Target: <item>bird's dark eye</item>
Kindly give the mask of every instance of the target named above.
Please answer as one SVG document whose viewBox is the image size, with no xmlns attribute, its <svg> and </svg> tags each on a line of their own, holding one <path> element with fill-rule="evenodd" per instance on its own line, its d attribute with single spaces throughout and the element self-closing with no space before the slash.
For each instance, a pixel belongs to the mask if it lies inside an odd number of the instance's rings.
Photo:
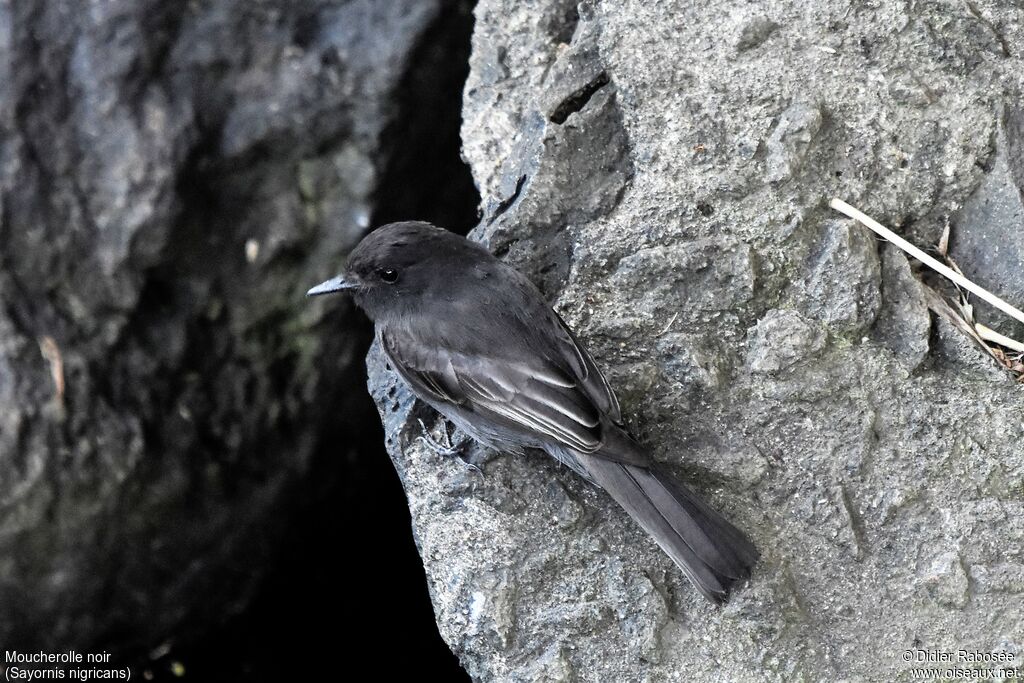
<svg viewBox="0 0 1024 683">
<path fill-rule="evenodd" d="M 385 269 L 379 269 L 377 273 L 381 280 L 387 283 L 392 284 L 398 280 L 398 271 L 391 268 L 387 268 Z"/>
</svg>

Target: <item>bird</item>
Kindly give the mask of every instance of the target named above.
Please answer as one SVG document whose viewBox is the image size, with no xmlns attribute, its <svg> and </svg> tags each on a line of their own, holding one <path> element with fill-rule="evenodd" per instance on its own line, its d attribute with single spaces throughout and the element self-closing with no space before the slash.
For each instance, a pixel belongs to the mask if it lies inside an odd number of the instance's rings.
<svg viewBox="0 0 1024 683">
<path fill-rule="evenodd" d="M 542 450 L 611 496 L 668 555 L 703 596 L 715 603 L 725 602 L 734 586 L 748 578 L 760 554 L 746 535 L 673 477 L 626 431 L 616 395 L 588 350 L 528 278 L 490 253 L 482 244 L 425 222 L 407 221 L 385 225 L 369 232 L 352 251 L 341 274 L 308 290 L 309 297 L 346 291 L 374 323 L 376 337 L 388 361 L 413 394 L 483 446 L 516 455 Z"/>
</svg>

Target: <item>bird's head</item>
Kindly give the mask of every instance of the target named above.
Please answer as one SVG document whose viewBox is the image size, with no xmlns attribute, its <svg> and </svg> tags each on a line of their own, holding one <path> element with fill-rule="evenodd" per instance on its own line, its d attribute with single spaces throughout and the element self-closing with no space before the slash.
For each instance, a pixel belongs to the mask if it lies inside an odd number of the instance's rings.
<svg viewBox="0 0 1024 683">
<path fill-rule="evenodd" d="M 351 253 L 343 273 L 314 287 L 307 292 L 308 297 L 344 291 L 350 292 L 357 304 L 373 319 L 389 313 L 399 314 L 415 307 L 427 297 L 440 294 L 439 289 L 449 282 L 448 276 L 457 272 L 472 260 L 474 252 L 486 252 L 482 247 L 458 235 L 424 222 L 401 222 L 383 226 L 369 233 Z"/>
</svg>

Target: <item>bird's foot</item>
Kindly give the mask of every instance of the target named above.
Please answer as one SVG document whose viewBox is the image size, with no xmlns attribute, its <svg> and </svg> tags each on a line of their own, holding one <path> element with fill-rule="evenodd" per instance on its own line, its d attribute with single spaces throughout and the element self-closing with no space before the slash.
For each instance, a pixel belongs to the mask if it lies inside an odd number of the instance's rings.
<svg viewBox="0 0 1024 683">
<path fill-rule="evenodd" d="M 465 445 L 464 441 L 454 446 L 449 433 L 446 421 L 442 421 L 442 429 L 443 439 L 437 439 L 424 423 L 422 419 L 417 419 L 423 433 L 418 437 L 427 447 L 435 453 L 444 457 L 453 457 L 462 455 L 462 451 Z"/>
<path fill-rule="evenodd" d="M 443 439 L 437 439 L 426 426 L 422 419 L 417 419 L 422 429 L 422 433 L 419 439 L 434 453 L 443 457 L 458 459 L 466 468 L 482 476 L 483 472 L 480 467 L 466 460 L 464 450 L 470 439 L 465 439 L 456 444 L 452 443 L 448 430 L 447 421 L 442 420 L 442 429 Z"/>
</svg>

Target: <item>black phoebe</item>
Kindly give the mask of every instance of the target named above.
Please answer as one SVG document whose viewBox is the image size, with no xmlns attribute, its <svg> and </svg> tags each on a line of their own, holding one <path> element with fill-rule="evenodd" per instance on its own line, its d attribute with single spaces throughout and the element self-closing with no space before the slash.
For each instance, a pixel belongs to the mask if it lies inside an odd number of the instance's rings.
<svg viewBox="0 0 1024 683">
<path fill-rule="evenodd" d="M 529 280 L 494 257 L 483 246 L 427 223 L 407 222 L 386 225 L 370 233 L 352 252 L 345 273 L 309 290 L 309 296 L 347 290 L 374 322 L 379 342 L 396 371 L 419 397 L 476 440 L 505 452 L 521 453 L 526 449 L 541 449 L 609 493 L 665 551 L 709 600 L 723 602 L 733 584 L 748 577 L 759 553 L 746 536 L 685 487 L 674 482 L 623 429 L 618 401 L 593 359 Z"/>
</svg>

